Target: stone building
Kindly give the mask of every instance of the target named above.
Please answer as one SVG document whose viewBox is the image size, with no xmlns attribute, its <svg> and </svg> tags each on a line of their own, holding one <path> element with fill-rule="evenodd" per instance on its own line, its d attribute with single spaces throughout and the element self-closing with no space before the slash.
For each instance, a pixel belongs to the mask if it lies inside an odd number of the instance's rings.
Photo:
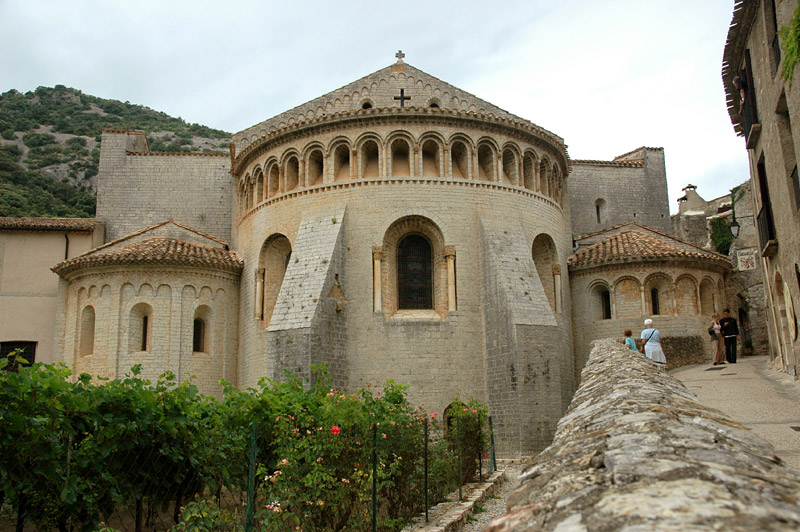
<svg viewBox="0 0 800 532">
<path fill-rule="evenodd" d="M 797 155 L 800 151 L 800 91 L 780 74 L 784 59 L 779 29 L 788 26 L 800 7 L 796 0 L 744 0 L 736 4 L 724 51 L 722 75 L 731 121 L 737 134 L 744 136 L 750 162 L 754 213 L 757 224 L 761 267 L 766 285 L 771 355 L 792 374 L 796 375 L 800 349 L 794 303 L 800 295 L 800 181 L 797 168 Z M 793 70 L 795 82 L 800 76 L 800 71 L 795 63 Z"/>
<path fill-rule="evenodd" d="M 350 389 L 391 379 L 409 385 L 410 400 L 442 412 L 457 395 L 487 403 L 493 418 L 499 452 L 506 456 L 530 455 L 546 446 L 574 391 L 592 334 L 619 335 L 628 299 L 614 299 L 612 322 L 586 312 L 593 288 L 584 282 L 596 273 L 610 287 L 629 288 L 618 274 L 625 269 L 644 285 L 660 267 L 675 285 L 682 306 L 669 317 L 687 339 L 706 334 L 699 313 L 707 302 L 700 287 L 712 282 L 716 295 L 724 274 L 723 259 L 670 237 L 663 149 L 642 147 L 610 161 L 571 161 L 561 137 L 404 63 L 399 53 L 397 63 L 233 135 L 229 155 L 151 153 L 142 131 L 106 130 L 103 134 L 97 190 L 97 219 L 105 225 L 106 243 L 77 256 L 49 260 L 59 284 L 59 305 L 52 308 L 55 336 L 52 358 L 79 370 L 117 378 L 138 362 L 148 378 L 170 369 L 182 380 L 192 378 L 202 393 L 220 394 L 219 379 L 250 387 L 263 377 L 281 379 L 287 370 L 312 379 L 311 365 L 326 363 L 335 386 Z M 664 256 L 590 266 L 571 259 L 576 230 L 593 232 L 629 220 L 655 226 L 631 225 L 628 229 L 671 250 Z M 579 238 L 579 253 L 588 249 L 600 233 Z M 683 294 L 687 275 L 693 279 L 694 292 Z M 640 328 L 641 314 L 630 327 Z"/>
<path fill-rule="evenodd" d="M 625 328 L 639 333 L 644 319 L 650 317 L 664 337 L 664 344 L 670 367 L 706 361 L 712 354 L 709 338 L 705 332 L 713 312 L 721 310 L 726 301 L 724 276 L 731 270 L 728 257 L 680 240 L 668 234 L 631 222 L 627 222 L 595 233 L 583 234 L 577 242 L 578 248 L 569 260 L 570 283 L 576 351 L 576 366 L 583 368 L 591 348 L 591 342 L 599 338 L 620 337 Z"/>
<path fill-rule="evenodd" d="M 573 160 L 569 177 L 570 187 L 569 201 L 574 235 L 590 233 L 625 222 L 631 221 L 666 232 L 671 232 L 664 153 L 663 148 L 641 147 L 616 157 L 612 161 L 592 160 Z"/>
<path fill-rule="evenodd" d="M 709 250 L 715 250 L 712 234 L 714 223 L 719 220 L 721 230 L 728 231 L 731 223 L 735 220 L 739 227 L 738 234 L 732 241 L 728 253 L 733 267 L 726 281 L 726 307 L 730 308 L 733 316 L 738 318 L 741 334 L 740 350 L 744 354 L 767 355 L 769 351 L 768 324 L 767 316 L 770 311 L 766 304 L 762 272 L 759 266 L 759 251 L 756 221 L 753 211 L 752 187 L 749 180 L 734 189 L 737 195 L 735 205 L 730 193 L 707 201 L 698 194 L 694 184 L 683 188 L 685 195 L 679 198 L 679 212 L 672 216 L 673 234 L 687 241 Z"/>
</svg>

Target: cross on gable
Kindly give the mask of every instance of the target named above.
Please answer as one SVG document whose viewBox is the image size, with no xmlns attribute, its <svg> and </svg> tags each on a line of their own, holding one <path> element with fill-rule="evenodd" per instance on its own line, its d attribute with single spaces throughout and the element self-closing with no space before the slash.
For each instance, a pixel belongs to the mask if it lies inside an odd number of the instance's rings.
<svg viewBox="0 0 800 532">
<path fill-rule="evenodd" d="M 400 101 L 400 106 L 404 108 L 404 101 L 410 100 L 412 98 L 410 97 L 406 97 L 404 94 L 404 89 L 400 89 L 400 96 L 395 96 L 394 99 Z"/>
<path fill-rule="evenodd" d="M 397 59 L 397 63 L 403 63 L 403 58 L 404 60 L 405 54 L 401 51 L 403 50 L 398 50 L 398 51 L 395 55 L 395 56 Z"/>
</svg>

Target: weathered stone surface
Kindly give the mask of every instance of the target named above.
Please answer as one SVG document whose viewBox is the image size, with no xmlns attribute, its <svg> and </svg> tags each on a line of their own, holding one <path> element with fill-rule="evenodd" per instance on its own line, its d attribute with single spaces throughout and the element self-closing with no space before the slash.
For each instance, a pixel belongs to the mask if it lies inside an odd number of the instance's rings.
<svg viewBox="0 0 800 532">
<path fill-rule="evenodd" d="M 555 439 L 520 476 L 521 486 L 508 497 L 508 514 L 492 522 L 489 532 L 528 531 L 699 531 L 703 530 L 756 531 L 800 530 L 800 474 L 782 465 L 772 446 L 720 412 L 697 403 L 694 394 L 660 368 L 612 340 L 596 341 L 582 376 L 582 384 L 557 429 Z"/>
</svg>

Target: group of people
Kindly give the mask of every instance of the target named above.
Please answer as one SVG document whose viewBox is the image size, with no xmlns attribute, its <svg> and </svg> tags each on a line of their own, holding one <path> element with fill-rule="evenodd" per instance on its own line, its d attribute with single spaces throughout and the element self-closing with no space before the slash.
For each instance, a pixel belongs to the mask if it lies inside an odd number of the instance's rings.
<svg viewBox="0 0 800 532">
<path fill-rule="evenodd" d="M 717 365 L 737 362 L 737 343 L 739 332 L 737 320 L 730 316 L 730 310 L 726 308 L 723 312 L 724 316 L 721 320 L 718 313 L 714 313 L 708 330 L 712 340 L 715 344 L 713 365 Z M 660 331 L 654 327 L 652 319 L 645 319 L 644 324 L 645 328 L 641 333 L 642 345 L 638 350 L 630 329 L 624 331 L 625 339 L 624 343 L 631 349 L 635 351 L 639 350 L 648 358 L 657 364 L 666 366 L 666 359 L 661 344 L 662 337 Z"/>
<path fill-rule="evenodd" d="M 719 314 L 714 313 L 708 330 L 712 341 L 715 345 L 714 350 L 715 355 L 713 365 L 718 365 L 737 362 L 737 342 L 739 334 L 738 324 L 736 319 L 731 317 L 729 309 L 724 309 L 723 313 L 724 317 L 720 319 Z"/>
</svg>

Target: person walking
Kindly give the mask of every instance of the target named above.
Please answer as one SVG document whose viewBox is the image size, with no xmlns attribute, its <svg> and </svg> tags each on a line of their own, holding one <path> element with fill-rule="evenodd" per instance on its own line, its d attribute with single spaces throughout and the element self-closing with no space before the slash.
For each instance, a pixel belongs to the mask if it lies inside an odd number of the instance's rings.
<svg viewBox="0 0 800 532">
<path fill-rule="evenodd" d="M 737 344 L 739 333 L 738 324 L 736 319 L 730 316 L 730 310 L 726 308 L 723 312 L 724 317 L 720 321 L 721 333 L 724 339 L 725 347 L 725 351 L 727 362 L 733 364 L 737 362 Z"/>
<path fill-rule="evenodd" d="M 712 316 L 712 320 L 709 327 L 709 332 L 713 333 L 711 340 L 713 345 L 714 357 L 713 364 L 714 366 L 718 365 L 725 364 L 724 341 L 721 332 L 720 318 L 719 314 L 715 313 Z"/>
<path fill-rule="evenodd" d="M 629 329 L 624 331 L 625 340 L 624 341 L 625 345 L 629 347 L 631 350 L 638 351 L 635 342 L 632 337 L 632 331 Z"/>
<path fill-rule="evenodd" d="M 666 366 L 666 358 L 661 345 L 662 338 L 660 332 L 654 328 L 653 321 L 652 319 L 647 319 L 643 322 L 646 328 L 641 332 L 642 345 L 641 352 L 654 362 L 662 366 Z"/>
</svg>

